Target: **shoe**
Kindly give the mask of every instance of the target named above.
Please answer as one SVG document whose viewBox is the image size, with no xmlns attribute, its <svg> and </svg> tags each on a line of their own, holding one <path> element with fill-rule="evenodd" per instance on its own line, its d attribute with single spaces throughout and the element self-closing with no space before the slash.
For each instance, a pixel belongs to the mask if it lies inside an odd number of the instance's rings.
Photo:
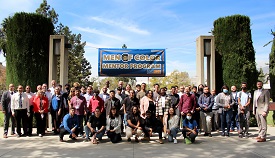
<svg viewBox="0 0 275 158">
<path fill-rule="evenodd" d="M 231 129 L 230 132 L 234 132 L 235 131 Z"/>
<path fill-rule="evenodd" d="M 39 137 L 43 137 L 42 134 L 39 134 Z"/>
<path fill-rule="evenodd" d="M 258 142 L 265 142 L 266 140 L 266 138 L 261 138 L 256 141 Z"/>
<path fill-rule="evenodd" d="M 249 138 L 248 134 L 245 134 L 245 138 Z"/>
<path fill-rule="evenodd" d="M 255 139 L 257 140 L 262 138 L 259 136 L 252 138 Z"/>
<path fill-rule="evenodd" d="M 62 142 L 63 142 L 63 138 L 59 138 L 59 141 Z"/>
<path fill-rule="evenodd" d="M 135 142 L 137 142 L 138 144 L 139 141 L 137 137 L 135 137 Z"/>
<path fill-rule="evenodd" d="M 159 139 L 159 143 L 162 144 L 163 144 L 163 140 L 161 139 Z"/>
<path fill-rule="evenodd" d="M 78 140 L 74 137 L 70 139 L 74 140 Z"/>
<path fill-rule="evenodd" d="M 127 141 L 130 142 L 131 140 L 131 138 L 128 138 Z"/>
<path fill-rule="evenodd" d="M 19 138 L 22 136 L 19 134 L 17 134 L 16 137 Z"/>
<path fill-rule="evenodd" d="M 212 137 L 212 134 L 210 133 L 207 135 L 210 137 Z"/>
<path fill-rule="evenodd" d="M 88 139 L 86 139 L 82 142 L 90 142 L 92 140 Z"/>
<path fill-rule="evenodd" d="M 177 139 L 174 139 L 174 144 L 177 144 Z"/>
<path fill-rule="evenodd" d="M 239 134 L 239 138 L 243 138 L 243 135 L 241 134 Z"/>
<path fill-rule="evenodd" d="M 7 134 L 5 134 L 4 133 L 3 138 L 8 138 Z"/>
<path fill-rule="evenodd" d="M 204 136 L 208 136 L 210 134 L 206 133 L 205 132 Z"/>
<path fill-rule="evenodd" d="M 150 137 L 145 137 L 140 140 L 144 141 L 150 141 Z"/>
<path fill-rule="evenodd" d="M 226 137 L 230 137 L 229 133 L 226 133 L 225 135 Z"/>
<path fill-rule="evenodd" d="M 17 134 L 14 132 L 12 132 L 11 135 L 14 136 Z"/>
<path fill-rule="evenodd" d="M 225 136 L 225 134 L 226 133 L 222 132 L 221 136 Z"/>
</svg>

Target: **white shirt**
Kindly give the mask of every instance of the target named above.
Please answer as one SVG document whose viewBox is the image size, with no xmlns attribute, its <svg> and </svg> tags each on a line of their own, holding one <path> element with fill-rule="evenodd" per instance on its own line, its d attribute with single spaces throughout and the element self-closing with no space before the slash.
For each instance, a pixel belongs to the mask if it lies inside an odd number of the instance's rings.
<svg viewBox="0 0 275 158">
<path fill-rule="evenodd" d="M 52 88 L 49 88 L 51 92 L 50 91 L 51 95 L 53 95 L 55 94 L 55 87 L 50 87 Z"/>
<path fill-rule="evenodd" d="M 30 93 L 24 92 L 28 97 L 29 99 L 29 106 L 33 105 L 32 104 L 31 99 L 35 94 L 31 92 Z"/>
<path fill-rule="evenodd" d="M 166 96 L 161 96 L 162 105 L 163 109 L 165 106 L 165 102 Z"/>
<path fill-rule="evenodd" d="M 257 108 L 257 100 L 261 94 L 262 93 L 262 89 L 258 89 L 256 93 L 256 104 L 255 104 Z"/>
<path fill-rule="evenodd" d="M 14 94 L 13 93 L 11 100 L 11 110 L 13 115 L 14 113 L 14 111 L 20 109 L 27 109 L 28 113 L 29 111 L 29 100 L 28 96 L 24 93 L 23 92 L 21 97 L 22 103 L 22 108 L 19 107 L 19 105 L 20 93 L 18 92 Z"/>
<path fill-rule="evenodd" d="M 90 99 L 92 98 L 93 94 L 90 94 L 86 93 L 85 95 L 84 93 L 85 100 L 86 98 L 87 106 L 88 107 L 89 107 Z"/>
</svg>

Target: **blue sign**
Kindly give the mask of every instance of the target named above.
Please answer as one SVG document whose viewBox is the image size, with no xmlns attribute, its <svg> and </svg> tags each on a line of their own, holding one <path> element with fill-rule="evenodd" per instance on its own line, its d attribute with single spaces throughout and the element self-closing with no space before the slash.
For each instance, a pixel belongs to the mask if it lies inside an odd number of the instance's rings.
<svg viewBox="0 0 275 158">
<path fill-rule="evenodd" d="M 99 48 L 99 56 L 98 76 L 109 76 L 132 77 L 164 77 L 166 73 L 165 56 L 165 49 L 123 49 L 103 48 Z"/>
</svg>

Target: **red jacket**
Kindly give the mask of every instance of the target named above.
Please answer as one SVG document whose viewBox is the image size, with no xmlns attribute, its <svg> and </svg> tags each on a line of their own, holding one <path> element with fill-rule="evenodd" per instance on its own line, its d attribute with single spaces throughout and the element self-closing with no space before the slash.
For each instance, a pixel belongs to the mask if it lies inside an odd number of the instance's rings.
<svg viewBox="0 0 275 158">
<path fill-rule="evenodd" d="M 100 109 L 101 113 L 104 112 L 104 103 L 103 99 L 102 99 L 98 96 L 96 100 L 94 95 L 90 100 L 89 106 L 89 110 L 91 113 L 96 111 L 95 110 L 98 106 Z"/>
<path fill-rule="evenodd" d="M 32 104 L 33 102 L 33 108 L 34 106 L 33 110 L 35 114 L 36 113 L 39 112 L 40 108 L 40 98 L 39 96 L 35 96 L 33 99 Z M 43 96 L 42 99 L 42 110 L 44 110 L 44 113 L 48 113 L 48 111 L 49 103 L 48 98 Z"/>
</svg>

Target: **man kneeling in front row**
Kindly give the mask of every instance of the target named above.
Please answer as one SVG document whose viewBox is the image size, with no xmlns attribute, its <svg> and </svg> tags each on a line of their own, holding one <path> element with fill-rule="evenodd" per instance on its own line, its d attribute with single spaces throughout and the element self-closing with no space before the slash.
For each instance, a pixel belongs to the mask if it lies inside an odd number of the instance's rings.
<svg viewBox="0 0 275 158">
<path fill-rule="evenodd" d="M 78 117 L 75 113 L 75 108 L 73 107 L 71 107 L 69 112 L 70 113 L 65 115 L 62 122 L 60 126 L 60 132 L 59 136 L 60 138 L 60 142 L 63 142 L 63 138 L 65 134 L 69 133 L 71 135 L 68 137 L 74 140 L 76 140 L 76 138 L 78 134 L 79 130 L 78 129 L 79 125 L 78 127 Z"/>
</svg>

